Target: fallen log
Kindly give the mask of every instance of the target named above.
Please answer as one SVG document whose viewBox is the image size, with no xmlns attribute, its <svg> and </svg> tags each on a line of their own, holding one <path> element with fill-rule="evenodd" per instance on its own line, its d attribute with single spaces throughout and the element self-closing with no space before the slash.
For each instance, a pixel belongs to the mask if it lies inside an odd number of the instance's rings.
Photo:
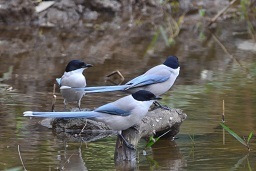
<svg viewBox="0 0 256 171">
<path fill-rule="evenodd" d="M 172 139 L 179 131 L 180 126 L 187 116 L 182 110 L 178 109 L 173 109 L 169 110 L 158 108 L 148 112 L 139 125 L 137 125 L 126 130 L 122 131 L 122 135 L 126 138 L 129 143 L 135 147 L 135 149 L 131 149 L 127 147 L 119 135 L 116 142 L 115 155 L 115 162 L 122 167 L 132 168 L 136 161 L 136 147 L 138 143 L 141 138 L 148 138 L 153 135 L 156 136 L 163 135 L 161 134 L 166 133 L 164 137 Z M 79 141 L 88 142 L 92 141 L 116 134 L 116 132 L 109 129 L 108 126 L 103 123 L 81 118 L 74 118 L 70 119 L 53 119 L 52 123 L 52 127 L 57 136 L 67 138 L 72 141 Z"/>
<path fill-rule="evenodd" d="M 164 137 L 173 137 L 179 132 L 179 128 L 181 124 L 186 118 L 186 114 L 181 111 L 183 110 L 177 109 L 166 110 L 164 109 L 158 108 L 148 112 L 144 119 L 141 122 L 139 126 L 138 125 L 127 130 L 122 132 L 126 133 L 126 132 L 130 134 L 131 132 L 136 133 L 137 139 L 143 138 L 147 138 L 153 135 L 157 136 L 169 130 L 172 130 Z M 109 135 L 110 132 L 112 132 L 106 124 L 88 119 L 80 118 L 73 118 L 69 119 L 54 119 L 50 122 L 54 131 L 57 135 L 65 136 L 69 137 L 73 135 L 77 136 L 78 133 L 82 137 L 87 136 L 87 141 L 91 141 L 89 136 L 85 134 L 98 133 L 104 134 L 105 131 Z M 130 143 L 136 146 L 138 139 L 134 143 Z M 113 134 L 117 134 L 114 132 L 113 130 Z M 91 137 L 92 138 L 95 139 L 95 137 Z"/>
</svg>

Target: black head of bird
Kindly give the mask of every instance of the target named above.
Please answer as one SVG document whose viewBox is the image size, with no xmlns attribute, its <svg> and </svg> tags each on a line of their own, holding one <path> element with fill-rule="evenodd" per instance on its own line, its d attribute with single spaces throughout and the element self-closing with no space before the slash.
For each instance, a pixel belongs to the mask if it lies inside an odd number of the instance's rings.
<svg viewBox="0 0 256 171">
<path fill-rule="evenodd" d="M 145 90 L 140 90 L 136 92 L 132 94 L 132 95 L 135 100 L 142 101 L 158 100 L 162 98 L 158 97 L 157 98 L 154 94 L 149 91 Z"/>
<path fill-rule="evenodd" d="M 85 69 L 89 67 L 90 67 L 94 66 L 90 64 L 86 64 L 85 62 L 78 60 L 71 60 L 66 67 L 65 71 L 68 72 L 83 68 Z"/>
<path fill-rule="evenodd" d="M 175 56 L 169 56 L 165 61 L 163 64 L 171 68 L 176 69 L 179 67 L 179 62 L 177 57 Z"/>
</svg>

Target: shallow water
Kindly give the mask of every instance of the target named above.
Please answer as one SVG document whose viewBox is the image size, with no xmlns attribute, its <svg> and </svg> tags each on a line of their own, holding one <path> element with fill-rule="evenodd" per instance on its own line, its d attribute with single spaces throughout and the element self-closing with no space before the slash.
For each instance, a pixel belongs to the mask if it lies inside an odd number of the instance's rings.
<svg viewBox="0 0 256 171">
<path fill-rule="evenodd" d="M 23 117 L 22 113 L 27 110 L 43 111 L 51 109 L 52 91 L 55 78 L 61 76 L 67 62 L 71 59 L 81 59 L 95 66 L 85 71 L 88 85 L 106 85 L 111 83 L 105 81 L 105 76 L 115 70 L 119 70 L 124 76 L 126 81 L 144 72 L 151 67 L 163 62 L 168 55 L 174 54 L 179 57 L 181 68 L 181 73 L 172 90 L 164 95 L 162 102 L 168 106 L 182 109 L 188 116 L 182 125 L 175 141 L 162 139 L 149 150 L 147 156 L 141 155 L 146 142 L 141 140 L 138 151 L 138 161 L 135 170 L 249 170 L 249 167 L 256 168 L 255 161 L 255 138 L 252 139 L 251 147 L 253 150 L 248 153 L 247 149 L 227 133 L 225 144 L 223 146 L 222 130 L 219 125 L 221 119 L 223 99 L 225 103 L 225 116 L 226 124 L 241 136 L 246 136 L 256 129 L 256 91 L 255 87 L 256 65 L 255 52 L 237 49 L 237 43 L 247 39 L 232 36 L 232 32 L 225 34 L 221 32 L 217 35 L 222 37 L 222 41 L 235 58 L 228 56 L 212 38 L 206 43 L 201 41 L 187 42 L 193 39 L 195 33 L 190 30 L 186 32 L 181 32 L 174 45 L 147 52 L 149 42 L 141 38 L 134 41 L 130 40 L 123 44 L 117 44 L 115 49 L 104 49 L 97 53 L 92 53 L 92 49 L 98 47 L 97 40 L 88 41 L 81 47 L 81 43 L 86 34 L 79 36 L 74 33 L 70 33 L 53 30 L 43 30 L 36 28 L 32 30 L 2 29 L 0 40 L 1 46 L 0 81 L 0 116 L 1 122 L 0 143 L 0 170 L 18 167 L 22 167 L 22 160 L 27 170 L 115 170 L 114 156 L 115 136 L 87 143 L 74 143 L 62 138 L 56 137 L 52 130 L 39 125 L 40 119 L 31 119 Z M 91 94 L 82 99 L 82 107 L 93 108 L 122 97 L 124 93 L 116 92 L 101 94 Z M 57 94 L 56 110 L 63 110 L 63 101 L 58 91 Z M 156 47 L 165 46 L 160 39 Z M 189 31 L 192 36 L 184 42 Z M 90 46 L 90 51 L 84 51 L 83 47 L 88 50 Z M 102 42 L 103 48 L 106 42 Z"/>
</svg>

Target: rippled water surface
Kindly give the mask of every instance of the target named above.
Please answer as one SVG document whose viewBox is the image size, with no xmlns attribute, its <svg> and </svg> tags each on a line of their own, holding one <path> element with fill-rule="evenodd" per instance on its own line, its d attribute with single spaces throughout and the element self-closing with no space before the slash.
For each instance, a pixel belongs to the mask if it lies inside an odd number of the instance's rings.
<svg viewBox="0 0 256 171">
<path fill-rule="evenodd" d="M 232 52 L 233 58 L 226 54 L 220 46 L 212 38 L 206 43 L 197 40 L 193 42 L 185 42 L 187 33 L 181 32 L 174 45 L 167 47 L 160 40 L 153 52 L 146 51 L 150 40 L 146 41 L 138 38 L 134 41 L 130 40 L 121 44 L 117 44 L 111 49 L 104 49 L 98 53 L 92 53 L 96 40 L 87 42 L 81 47 L 82 40 L 88 35 L 78 36 L 71 32 L 61 34 L 55 30 L 24 30 L 2 29 L 0 36 L 1 49 L 0 64 L 0 117 L 1 121 L 0 144 L 0 170 L 21 167 L 23 162 L 27 170 L 115 170 L 114 156 L 115 136 L 88 143 L 75 143 L 56 136 L 51 129 L 39 125 L 40 119 L 31 119 L 23 117 L 22 113 L 27 110 L 45 111 L 51 110 L 52 90 L 55 78 L 62 75 L 66 64 L 71 59 L 81 59 L 95 66 L 85 71 L 88 85 L 105 85 L 110 83 L 105 82 L 104 76 L 118 69 L 124 76 L 126 81 L 144 72 L 151 67 L 163 62 L 167 56 L 173 54 L 179 57 L 181 68 L 180 76 L 171 90 L 163 96 L 162 102 L 168 106 L 182 109 L 188 116 L 182 125 L 175 141 L 162 139 L 153 146 L 145 157 L 141 154 L 146 143 L 143 139 L 139 142 L 137 170 L 247 170 L 256 168 L 255 137 L 252 138 L 251 146 L 252 151 L 248 152 L 246 148 L 227 133 L 225 142 L 223 146 L 223 131 L 219 125 L 223 108 L 223 99 L 225 103 L 225 116 L 226 124 L 241 136 L 246 136 L 256 129 L 256 90 L 255 86 L 256 66 L 256 54 L 252 51 L 246 51 L 239 49 L 236 43 L 246 40 L 229 34 L 221 39 L 228 50 Z M 116 92 L 103 94 L 91 94 L 83 98 L 82 107 L 93 108 L 122 97 L 124 93 Z M 63 100 L 57 91 L 56 110 L 63 110 Z M 106 41 L 102 43 L 102 49 L 108 42 Z M 46 41 L 50 37 L 54 40 Z M 220 32 L 219 36 L 223 36 Z"/>
</svg>

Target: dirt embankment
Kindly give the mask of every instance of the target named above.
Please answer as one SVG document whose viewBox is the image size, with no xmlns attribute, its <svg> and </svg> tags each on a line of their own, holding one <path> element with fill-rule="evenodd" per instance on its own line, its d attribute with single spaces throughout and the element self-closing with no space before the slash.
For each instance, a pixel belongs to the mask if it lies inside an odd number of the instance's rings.
<svg viewBox="0 0 256 171">
<path fill-rule="evenodd" d="M 79 25 L 90 22 L 97 22 L 106 21 L 113 18 L 120 17 L 124 19 L 132 19 L 134 12 L 142 12 L 141 14 L 146 16 L 150 14 L 158 15 L 164 12 L 158 9 L 164 7 L 159 2 L 155 0 L 145 1 L 132 1 L 126 0 L 122 1 L 116 0 L 92 0 L 88 1 L 80 0 L 67 0 L 45 1 L 38 3 L 34 1 L 30 0 L 4 0 L 0 2 L 0 23 L 10 25 L 16 24 L 23 25 L 28 25 L 32 24 L 36 25 L 55 26 L 70 26 Z M 165 10 L 170 10 L 170 5 L 168 4 L 164 6 Z"/>
<path fill-rule="evenodd" d="M 134 19 L 157 18 L 160 16 L 169 15 L 193 14 L 198 12 L 201 9 L 207 9 L 206 14 L 212 16 L 216 14 L 216 13 L 229 4 L 229 0 L 199 1 L 184 0 L 163 2 L 156 0 L 139 0 L 141 1 L 132 0 L 64 0 L 42 1 L 39 3 L 33 0 L 2 0 L 0 3 L 0 24 L 13 25 L 30 25 L 51 26 L 49 27 L 58 26 L 63 27 L 80 26 L 86 24 L 87 26 L 91 24 L 106 22 L 113 20 L 117 22 L 120 20 L 125 21 L 129 21 L 130 25 L 134 24 Z"/>
</svg>

